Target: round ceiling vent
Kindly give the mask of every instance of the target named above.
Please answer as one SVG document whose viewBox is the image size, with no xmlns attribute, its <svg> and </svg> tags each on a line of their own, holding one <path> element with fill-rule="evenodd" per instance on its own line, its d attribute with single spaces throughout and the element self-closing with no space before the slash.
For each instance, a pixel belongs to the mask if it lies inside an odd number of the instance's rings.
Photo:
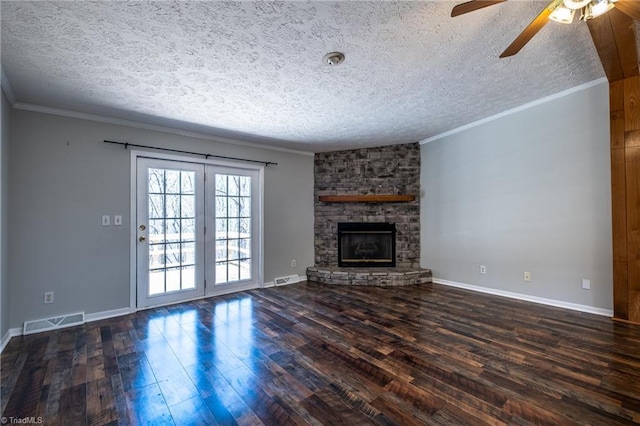
<svg viewBox="0 0 640 426">
<path fill-rule="evenodd" d="M 345 57 L 343 53 L 337 52 L 333 52 L 326 54 L 323 58 L 323 63 L 327 65 L 334 66 L 341 64 L 345 59 Z"/>
</svg>

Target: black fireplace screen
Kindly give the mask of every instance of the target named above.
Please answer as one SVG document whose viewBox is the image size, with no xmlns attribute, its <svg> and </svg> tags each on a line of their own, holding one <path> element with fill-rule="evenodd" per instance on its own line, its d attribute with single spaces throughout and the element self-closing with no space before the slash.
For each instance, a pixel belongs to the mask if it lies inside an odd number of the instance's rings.
<svg viewBox="0 0 640 426">
<path fill-rule="evenodd" d="M 396 263 L 396 233 L 395 224 L 389 223 L 338 223 L 338 263 L 340 267 L 355 267 L 359 266 L 372 267 L 394 267 Z"/>
</svg>

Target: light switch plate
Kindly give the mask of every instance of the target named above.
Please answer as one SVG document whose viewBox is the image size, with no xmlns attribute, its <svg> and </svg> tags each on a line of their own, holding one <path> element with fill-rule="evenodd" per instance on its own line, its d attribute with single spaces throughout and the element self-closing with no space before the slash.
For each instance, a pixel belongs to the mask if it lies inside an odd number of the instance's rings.
<svg viewBox="0 0 640 426">
<path fill-rule="evenodd" d="M 121 226 L 122 224 L 122 215 L 114 215 L 114 225 L 117 226 Z"/>
<path fill-rule="evenodd" d="M 110 226 L 110 216 L 108 215 L 103 215 L 102 218 L 102 226 Z"/>
</svg>

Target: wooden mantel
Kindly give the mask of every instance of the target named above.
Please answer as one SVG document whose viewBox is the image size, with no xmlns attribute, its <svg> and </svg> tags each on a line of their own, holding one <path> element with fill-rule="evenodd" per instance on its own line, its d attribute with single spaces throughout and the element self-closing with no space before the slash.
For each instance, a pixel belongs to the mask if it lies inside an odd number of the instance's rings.
<svg viewBox="0 0 640 426">
<path fill-rule="evenodd" d="M 362 203 L 366 202 L 371 203 L 398 202 L 410 202 L 415 200 L 415 195 L 373 195 L 331 195 L 319 196 L 319 201 L 323 202 L 340 203 L 340 202 L 347 203 L 347 202 L 354 203 Z"/>
</svg>

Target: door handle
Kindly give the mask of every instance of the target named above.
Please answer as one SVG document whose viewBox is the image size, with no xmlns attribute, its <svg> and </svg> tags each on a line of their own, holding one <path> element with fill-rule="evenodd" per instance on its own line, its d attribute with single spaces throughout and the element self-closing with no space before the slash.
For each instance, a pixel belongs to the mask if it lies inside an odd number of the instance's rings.
<svg viewBox="0 0 640 426">
<path fill-rule="evenodd" d="M 140 236 L 139 239 L 140 242 L 144 242 L 146 239 L 146 237 L 144 236 Z"/>
</svg>

